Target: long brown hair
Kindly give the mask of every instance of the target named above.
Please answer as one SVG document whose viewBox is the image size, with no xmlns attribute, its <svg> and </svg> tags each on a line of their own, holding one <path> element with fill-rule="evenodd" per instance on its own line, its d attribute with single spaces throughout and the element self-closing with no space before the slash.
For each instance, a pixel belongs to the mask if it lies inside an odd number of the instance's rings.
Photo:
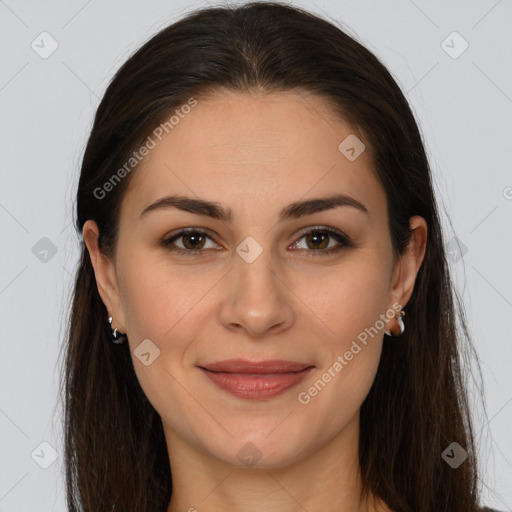
<svg viewBox="0 0 512 512">
<path fill-rule="evenodd" d="M 111 81 L 98 108 L 83 158 L 76 202 L 76 226 L 79 236 L 86 220 L 93 219 L 100 228 L 99 248 L 109 257 L 115 251 L 120 205 L 134 168 L 102 198 L 98 191 L 164 119 L 187 101 L 218 90 L 307 91 L 328 100 L 334 112 L 359 130 L 372 157 L 376 173 L 386 192 L 391 239 L 395 253 L 401 255 L 410 237 L 409 217 L 420 214 L 429 225 L 426 254 L 406 311 L 407 328 L 400 338 L 390 340 L 385 336 L 380 365 L 372 388 L 361 407 L 360 458 L 364 494 L 373 493 L 396 512 L 475 512 L 478 508 L 478 483 L 473 434 L 461 354 L 474 353 L 461 304 L 451 282 L 429 165 L 418 126 L 403 93 L 384 65 L 368 50 L 334 23 L 299 8 L 272 2 L 257 2 L 238 6 L 207 7 L 193 12 L 157 33 L 127 60 Z M 172 494 L 172 478 L 161 420 L 138 383 L 127 346 L 111 344 L 106 309 L 98 293 L 89 254 L 81 238 L 81 249 L 66 335 L 65 370 L 61 384 L 65 409 L 65 469 L 69 511 L 165 512 Z M 456 470 L 443 460 L 442 452 L 455 441 L 468 453 L 468 457 Z"/>
</svg>

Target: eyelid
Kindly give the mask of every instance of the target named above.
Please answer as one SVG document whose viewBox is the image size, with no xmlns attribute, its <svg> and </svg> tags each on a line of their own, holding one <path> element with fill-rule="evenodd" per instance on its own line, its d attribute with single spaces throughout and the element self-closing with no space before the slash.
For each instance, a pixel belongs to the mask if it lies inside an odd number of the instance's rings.
<svg viewBox="0 0 512 512">
<path fill-rule="evenodd" d="M 312 231 L 325 231 L 331 233 L 336 234 L 350 241 L 350 237 L 343 232 L 342 230 L 328 226 L 322 225 L 314 225 L 308 227 L 303 230 L 299 230 L 298 234 L 294 234 L 294 236 L 302 237 Z"/>
</svg>

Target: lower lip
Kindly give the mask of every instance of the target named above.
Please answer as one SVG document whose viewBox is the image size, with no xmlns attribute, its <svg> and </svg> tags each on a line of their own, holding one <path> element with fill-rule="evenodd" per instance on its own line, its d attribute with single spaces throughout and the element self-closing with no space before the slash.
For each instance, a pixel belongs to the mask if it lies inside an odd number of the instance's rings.
<svg viewBox="0 0 512 512">
<path fill-rule="evenodd" d="M 234 373 L 214 372 L 200 368 L 207 377 L 215 384 L 222 389 L 238 397 L 256 400 L 270 398 L 281 394 L 298 384 L 308 374 L 313 370 L 313 367 L 309 367 L 299 372 L 265 374 L 248 374 Z"/>
</svg>

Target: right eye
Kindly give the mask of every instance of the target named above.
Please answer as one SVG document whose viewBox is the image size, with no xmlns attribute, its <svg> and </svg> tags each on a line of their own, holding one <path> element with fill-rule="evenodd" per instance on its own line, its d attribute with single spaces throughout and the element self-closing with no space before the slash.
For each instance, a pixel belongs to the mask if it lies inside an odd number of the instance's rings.
<svg viewBox="0 0 512 512">
<path fill-rule="evenodd" d="M 197 256 L 204 252 L 203 250 L 206 238 L 212 240 L 209 232 L 195 228 L 188 228 L 182 230 L 168 238 L 162 241 L 162 245 L 170 251 L 180 254 L 183 254 L 189 256 Z M 183 247 L 176 247 L 174 242 L 180 238 L 183 239 Z"/>
</svg>

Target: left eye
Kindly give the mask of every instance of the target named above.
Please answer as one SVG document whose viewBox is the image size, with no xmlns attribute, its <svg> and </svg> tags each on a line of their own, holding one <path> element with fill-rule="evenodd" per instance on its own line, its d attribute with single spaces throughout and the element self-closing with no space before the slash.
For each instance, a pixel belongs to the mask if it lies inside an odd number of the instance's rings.
<svg viewBox="0 0 512 512">
<path fill-rule="evenodd" d="M 307 252 L 311 252 L 325 254 L 334 253 L 340 251 L 344 246 L 348 247 L 352 246 L 350 239 L 341 232 L 330 228 L 322 228 L 318 227 L 310 230 L 302 234 L 298 240 L 292 246 L 293 250 L 302 249 L 299 245 L 301 240 L 305 238 L 306 247 Z M 203 255 L 206 241 L 208 239 L 215 245 L 209 232 L 193 228 L 189 228 L 181 231 L 169 238 L 162 241 L 162 245 L 171 251 L 189 256 L 194 255 Z M 334 239 L 338 242 L 338 246 L 329 248 L 329 240 Z M 175 241 L 183 238 L 182 246 L 176 246 Z M 312 250 L 307 250 L 312 247 Z"/>
<path fill-rule="evenodd" d="M 309 248 L 311 242 L 314 249 L 307 252 L 314 252 L 326 254 L 340 251 L 345 246 L 349 247 L 352 245 L 348 237 L 342 233 L 330 228 L 314 228 L 303 234 L 293 246 L 299 248 L 299 241 L 304 238 L 307 248 Z M 334 238 L 339 244 L 333 248 L 325 250 L 329 245 L 328 240 Z"/>
</svg>

